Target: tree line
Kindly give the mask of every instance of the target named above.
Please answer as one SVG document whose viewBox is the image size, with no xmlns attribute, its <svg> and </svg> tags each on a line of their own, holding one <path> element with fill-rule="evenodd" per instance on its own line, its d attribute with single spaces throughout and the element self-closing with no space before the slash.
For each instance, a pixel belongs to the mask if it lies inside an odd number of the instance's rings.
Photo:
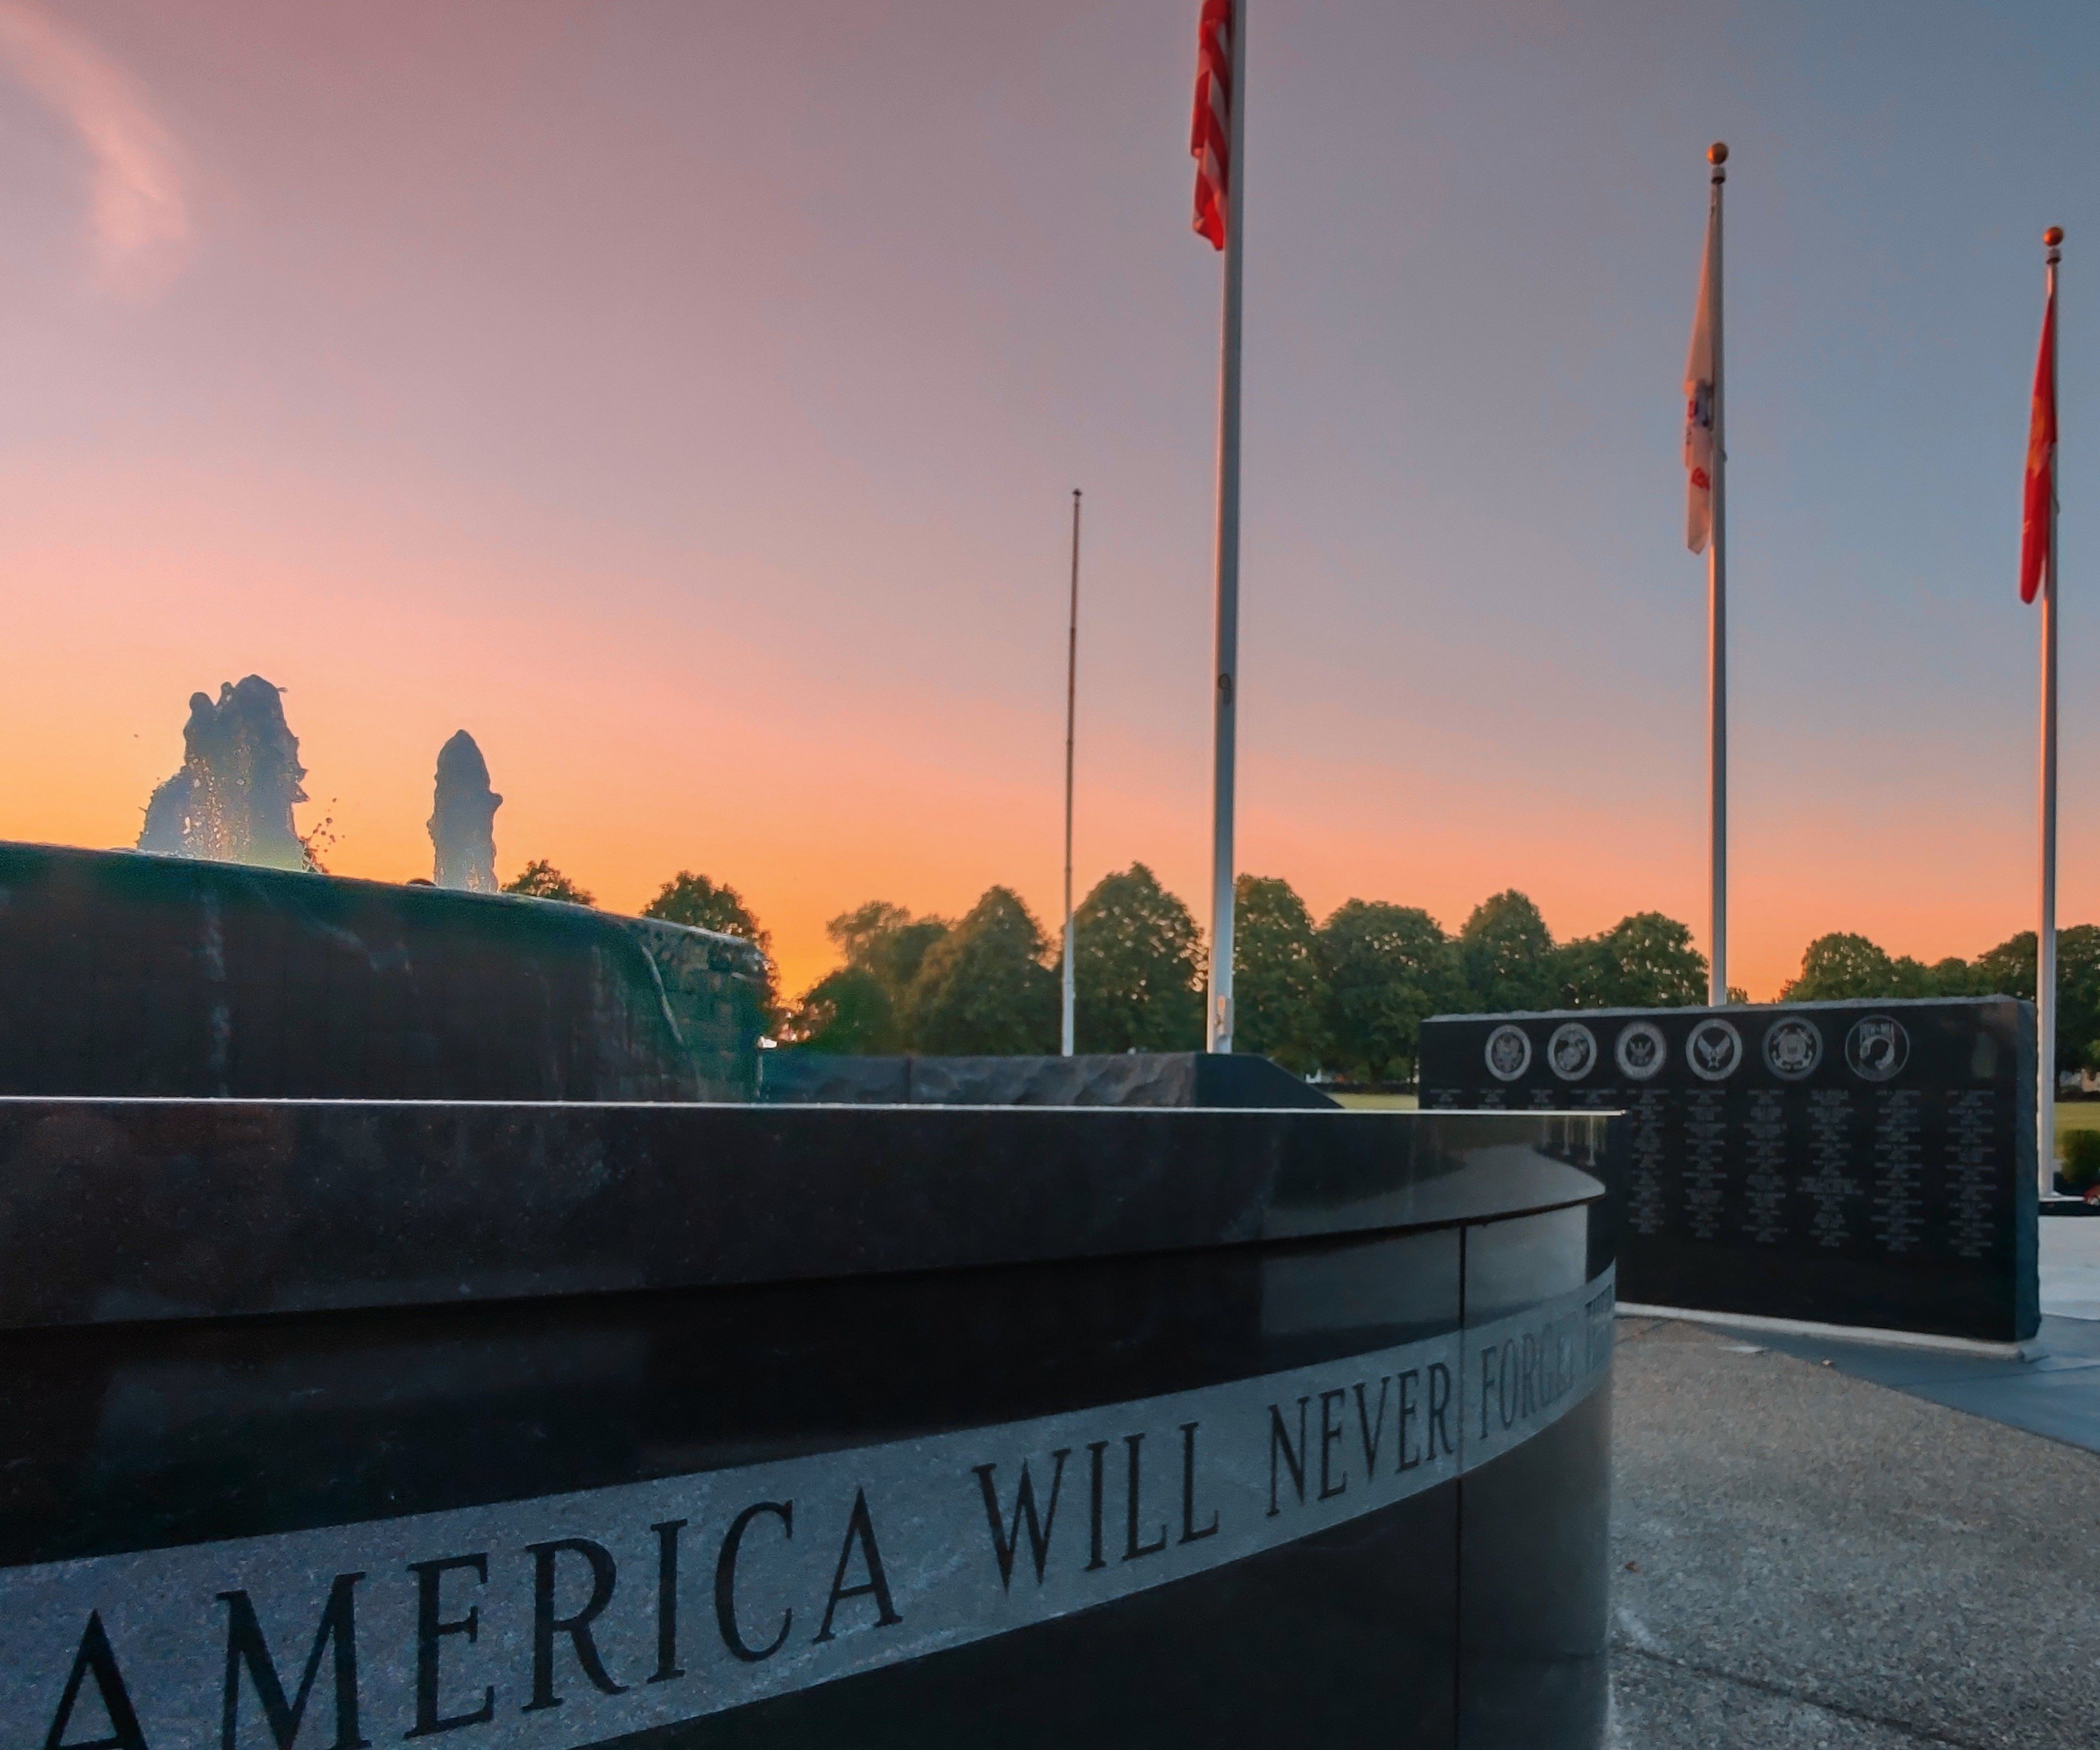
<svg viewBox="0 0 2100 1750">
<path fill-rule="evenodd" d="M 1706 970 L 1685 926 L 1655 912 L 1633 915 L 1599 935 L 1556 944 L 1534 903 L 1513 889 L 1483 901 L 1454 936 L 1421 908 L 1352 898 L 1318 923 L 1287 880 L 1247 875 L 1238 879 L 1235 937 L 1235 1047 L 1268 1056 L 1290 1069 L 1376 1085 L 1412 1078 L 1422 1019 L 1446 1011 L 1692 1003 L 1703 998 Z M 781 1043 L 840 1053 L 1020 1054 L 1054 1052 L 1060 1039 L 1061 946 L 1010 888 L 993 886 L 959 919 L 917 915 L 888 901 L 872 900 L 831 920 L 827 930 L 844 960 L 778 1016 Z M 1140 862 L 1103 878 L 1074 910 L 1075 1046 L 1082 1052 L 1198 1050 L 1203 1043 L 1207 968 L 1203 933 L 1188 906 Z"/>
<path fill-rule="evenodd" d="M 1829 932 L 1809 943 L 1799 975 L 1781 989 L 1780 1001 L 1801 1001 L 2004 995 L 2033 1001 L 2037 985 L 2037 932 L 2021 932 L 1970 960 L 1952 956 L 1928 965 L 1910 956 L 1892 956 L 1863 934 Z M 2059 1072 L 2100 1069 L 2100 926 L 2081 924 L 2057 932 L 2057 1068 Z"/>
<path fill-rule="evenodd" d="M 1599 934 L 1556 943 L 1535 904 L 1514 888 L 1484 900 L 1453 935 L 1422 908 L 1352 897 L 1319 923 L 1284 879 L 1242 875 L 1236 884 L 1235 1044 L 1295 1070 L 1373 1086 L 1412 1079 L 1421 1020 L 1433 1013 L 1698 1005 L 1707 997 L 1707 963 L 1685 925 L 1655 910 L 1632 914 Z M 961 919 L 945 919 L 876 899 L 832 919 L 826 928 L 844 963 L 788 1003 L 770 981 L 764 996 L 768 1029 L 783 1045 L 847 1054 L 1045 1054 L 1059 1048 L 1061 944 L 1010 888 L 992 886 Z M 1075 910 L 1075 1044 L 1086 1053 L 1201 1048 L 1207 971 L 1203 934 L 1189 909 L 1140 862 L 1102 879 Z M 1811 941 L 1782 1002 L 1997 994 L 2033 998 L 2036 935 L 2028 930 L 1969 960 L 1894 957 L 1860 933 L 1830 932 Z M 2058 932 L 2058 1068 L 2100 1069 L 2100 927 L 2084 924 Z M 643 915 L 737 935 L 770 954 L 770 937 L 735 888 L 682 871 L 643 908 Z M 593 897 L 545 862 L 532 862 L 505 890 L 589 906 Z"/>
</svg>

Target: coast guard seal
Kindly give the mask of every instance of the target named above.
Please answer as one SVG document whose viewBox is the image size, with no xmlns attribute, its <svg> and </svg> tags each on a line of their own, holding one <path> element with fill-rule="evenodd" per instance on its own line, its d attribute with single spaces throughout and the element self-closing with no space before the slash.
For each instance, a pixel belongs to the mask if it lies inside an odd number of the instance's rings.
<svg viewBox="0 0 2100 1750">
<path fill-rule="evenodd" d="M 1764 1059 L 1773 1073 L 1785 1079 L 1799 1080 L 1811 1074 L 1820 1062 L 1823 1048 L 1822 1035 L 1814 1023 L 1802 1016 L 1791 1016 L 1776 1022 L 1766 1033 L 1762 1046 Z"/>
</svg>

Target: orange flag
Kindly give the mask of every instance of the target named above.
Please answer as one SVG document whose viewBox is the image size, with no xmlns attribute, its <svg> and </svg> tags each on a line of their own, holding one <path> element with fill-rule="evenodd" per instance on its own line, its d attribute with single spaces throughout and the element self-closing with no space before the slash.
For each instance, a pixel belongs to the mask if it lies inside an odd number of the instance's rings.
<svg viewBox="0 0 2100 1750">
<path fill-rule="evenodd" d="M 2040 590 L 2047 561 L 2055 496 L 2054 475 L 2058 433 L 2054 350 L 2055 318 L 2054 290 L 2052 284 L 2046 305 L 2032 397 L 2030 435 L 2025 474 L 2019 589 L 2022 602 L 2032 604 Z"/>
</svg>

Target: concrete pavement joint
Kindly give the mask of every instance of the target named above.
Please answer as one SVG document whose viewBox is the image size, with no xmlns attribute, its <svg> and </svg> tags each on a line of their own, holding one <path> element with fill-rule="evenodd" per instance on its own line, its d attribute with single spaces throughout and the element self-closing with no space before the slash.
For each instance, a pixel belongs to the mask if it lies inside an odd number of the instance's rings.
<svg viewBox="0 0 2100 1750">
<path fill-rule="evenodd" d="M 1636 1643 L 1633 1639 L 1614 1636 L 1611 1646 L 1615 1657 L 1623 1654 L 1708 1680 L 1727 1683 L 1859 1723 L 1878 1726 L 1898 1733 L 1916 1743 L 1949 1747 L 1949 1750 L 1994 1750 L 1994 1747 L 1976 1739 L 1952 1737 L 1925 1730 L 1899 1718 L 1855 1707 L 1738 1673 L 1685 1660 Z"/>
</svg>

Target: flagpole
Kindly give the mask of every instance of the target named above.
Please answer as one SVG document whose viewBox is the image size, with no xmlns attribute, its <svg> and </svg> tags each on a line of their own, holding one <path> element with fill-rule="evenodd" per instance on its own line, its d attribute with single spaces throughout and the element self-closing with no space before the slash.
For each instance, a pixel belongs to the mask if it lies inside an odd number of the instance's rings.
<svg viewBox="0 0 2100 1750">
<path fill-rule="evenodd" d="M 2044 574 L 2040 594 L 2040 856 L 2036 981 L 2037 1061 L 2036 1131 L 2040 1195 L 2054 1195 L 2057 951 L 2056 926 L 2058 716 L 2057 536 L 2056 459 L 2050 456 Z M 2052 226 L 2045 234 L 2045 311 L 2054 314 L 2062 231 Z M 2054 333 L 2049 353 L 2049 405 L 2056 420 L 2057 345 Z"/>
<path fill-rule="evenodd" d="M 1079 594 L 1081 491 L 1074 488 L 1072 496 L 1072 531 L 1070 604 L 1068 626 L 1067 732 L 1065 739 L 1065 786 L 1061 1054 L 1067 1058 L 1075 1054 L 1075 959 L 1073 890 L 1073 849 L 1074 738 L 1076 686 L 1076 629 Z"/>
<path fill-rule="evenodd" d="M 1238 593 L 1242 284 L 1246 0 L 1233 0 L 1226 231 L 1223 277 L 1215 563 L 1215 610 L 1212 906 L 1207 1050 L 1229 1053 L 1233 1034 L 1234 826 Z"/>
<path fill-rule="evenodd" d="M 1727 755 L 1726 479 L 1723 246 L 1723 198 L 1728 149 L 1718 141 L 1710 147 L 1713 255 L 1711 317 L 1714 383 L 1709 593 L 1710 596 L 1709 676 L 1710 803 L 1710 1004 L 1718 1007 L 1727 1002 Z"/>
</svg>

